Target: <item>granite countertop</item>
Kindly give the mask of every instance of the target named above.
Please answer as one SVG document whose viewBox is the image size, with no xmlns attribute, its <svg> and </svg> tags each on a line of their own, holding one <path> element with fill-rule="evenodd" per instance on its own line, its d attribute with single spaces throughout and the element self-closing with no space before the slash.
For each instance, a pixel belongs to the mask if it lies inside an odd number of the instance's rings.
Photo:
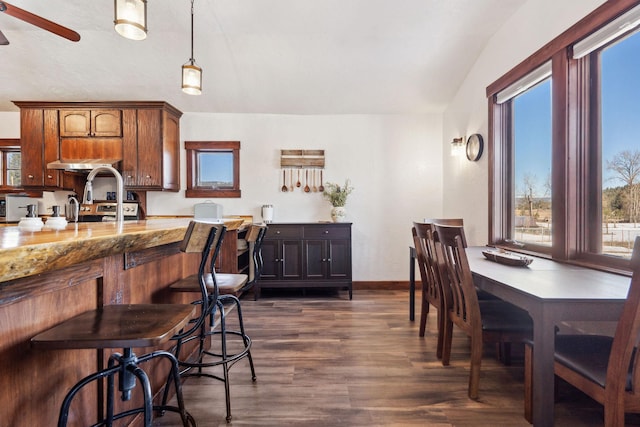
<svg viewBox="0 0 640 427">
<path fill-rule="evenodd" d="M 31 232 L 22 230 L 19 226 L 0 227 L 0 283 L 19 278 L 59 269 L 85 261 L 101 258 L 119 253 L 124 253 L 181 241 L 191 218 L 176 218 L 174 219 L 156 219 L 136 221 L 126 221 L 120 224 L 114 222 L 70 223 L 62 230 L 52 230 L 44 228 L 40 231 Z M 229 229 L 237 229 L 243 225 L 243 220 L 223 220 Z"/>
</svg>

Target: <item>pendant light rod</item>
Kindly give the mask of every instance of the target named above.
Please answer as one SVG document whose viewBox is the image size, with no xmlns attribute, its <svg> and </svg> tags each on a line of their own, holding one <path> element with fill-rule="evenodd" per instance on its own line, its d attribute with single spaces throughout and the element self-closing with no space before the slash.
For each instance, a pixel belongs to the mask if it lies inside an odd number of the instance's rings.
<svg viewBox="0 0 640 427">
<path fill-rule="evenodd" d="M 191 55 L 190 60 L 192 64 L 195 62 L 194 57 L 194 0 L 191 0 Z"/>
</svg>

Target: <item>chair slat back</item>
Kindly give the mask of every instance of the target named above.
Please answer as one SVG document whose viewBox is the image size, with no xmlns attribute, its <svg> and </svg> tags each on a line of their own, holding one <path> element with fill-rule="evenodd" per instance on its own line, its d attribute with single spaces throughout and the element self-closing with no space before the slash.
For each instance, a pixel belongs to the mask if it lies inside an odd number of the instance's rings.
<svg viewBox="0 0 640 427">
<path fill-rule="evenodd" d="M 467 257 L 464 244 L 464 234 L 463 227 L 440 225 L 436 224 L 434 240 L 439 243 L 436 247 L 437 258 L 442 259 L 446 269 L 443 273 L 447 277 L 451 292 L 451 300 L 449 309 L 452 316 L 452 321 L 469 334 L 477 334 L 482 337 L 482 324 L 478 299 Z"/>
<path fill-rule="evenodd" d="M 440 273 L 436 257 L 432 236 L 433 225 L 429 223 L 415 223 L 414 221 L 412 231 L 422 285 L 423 294 L 425 293 L 429 302 L 440 310 L 440 302 L 443 294 Z"/>
<path fill-rule="evenodd" d="M 424 223 L 432 224 L 432 231 L 435 232 L 435 225 L 441 225 L 462 227 L 464 226 L 464 222 L 462 218 L 431 218 L 427 219 L 424 219 Z M 467 242 L 466 237 L 464 232 L 464 228 L 462 228 L 461 233 L 462 238 L 464 247 L 467 248 Z"/>
<path fill-rule="evenodd" d="M 607 369 L 605 397 L 609 404 L 624 405 L 624 399 L 620 399 L 625 390 L 629 366 L 633 363 L 632 386 L 632 392 L 637 394 L 640 390 L 640 358 L 634 351 L 640 340 L 640 235 L 635 240 L 631 261 L 632 276 L 627 298 L 624 305 L 622 313 L 617 324 Z M 631 359 L 635 353 L 635 360 Z"/>
</svg>

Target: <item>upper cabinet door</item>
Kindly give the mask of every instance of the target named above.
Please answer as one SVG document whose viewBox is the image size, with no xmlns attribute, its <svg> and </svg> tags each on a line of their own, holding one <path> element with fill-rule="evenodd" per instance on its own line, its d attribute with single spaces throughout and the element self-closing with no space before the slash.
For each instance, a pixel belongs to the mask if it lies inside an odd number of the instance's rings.
<svg viewBox="0 0 640 427">
<path fill-rule="evenodd" d="M 60 137 L 118 137 L 122 136 L 122 123 L 121 110 L 60 110 Z"/>
<path fill-rule="evenodd" d="M 118 137 L 122 136 L 122 125 L 121 110 L 91 110 L 91 120 L 92 136 L 99 137 Z"/>
</svg>

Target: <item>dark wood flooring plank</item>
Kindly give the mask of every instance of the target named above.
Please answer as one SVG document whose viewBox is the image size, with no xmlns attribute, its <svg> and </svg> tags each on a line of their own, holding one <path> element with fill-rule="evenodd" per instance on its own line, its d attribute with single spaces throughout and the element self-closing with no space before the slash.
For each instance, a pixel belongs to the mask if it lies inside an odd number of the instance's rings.
<svg viewBox="0 0 640 427">
<path fill-rule="evenodd" d="M 505 366 L 495 359 L 494 347 L 485 347 L 478 402 L 468 399 L 469 350 L 467 337 L 455 332 L 450 366 L 444 368 L 435 355 L 435 310 L 430 311 L 425 338 L 418 337 L 418 322 L 408 321 L 408 293 L 404 290 L 358 290 L 350 301 L 345 293 L 310 291 L 306 295 L 266 294 L 256 302 L 249 294 L 242 302 L 246 328 L 253 341 L 252 349 L 258 380 L 252 384 L 246 360 L 239 362 L 231 371 L 232 423 L 226 424 L 223 383 L 211 379 L 189 378 L 183 386 L 187 407 L 201 426 L 443 426 L 530 426 L 523 418 L 522 361 L 517 351 L 512 366 Z M 560 384 L 555 425 L 572 427 L 602 425 L 602 408 L 564 383 Z M 173 413 L 156 419 L 156 426 L 179 426 Z"/>
</svg>

